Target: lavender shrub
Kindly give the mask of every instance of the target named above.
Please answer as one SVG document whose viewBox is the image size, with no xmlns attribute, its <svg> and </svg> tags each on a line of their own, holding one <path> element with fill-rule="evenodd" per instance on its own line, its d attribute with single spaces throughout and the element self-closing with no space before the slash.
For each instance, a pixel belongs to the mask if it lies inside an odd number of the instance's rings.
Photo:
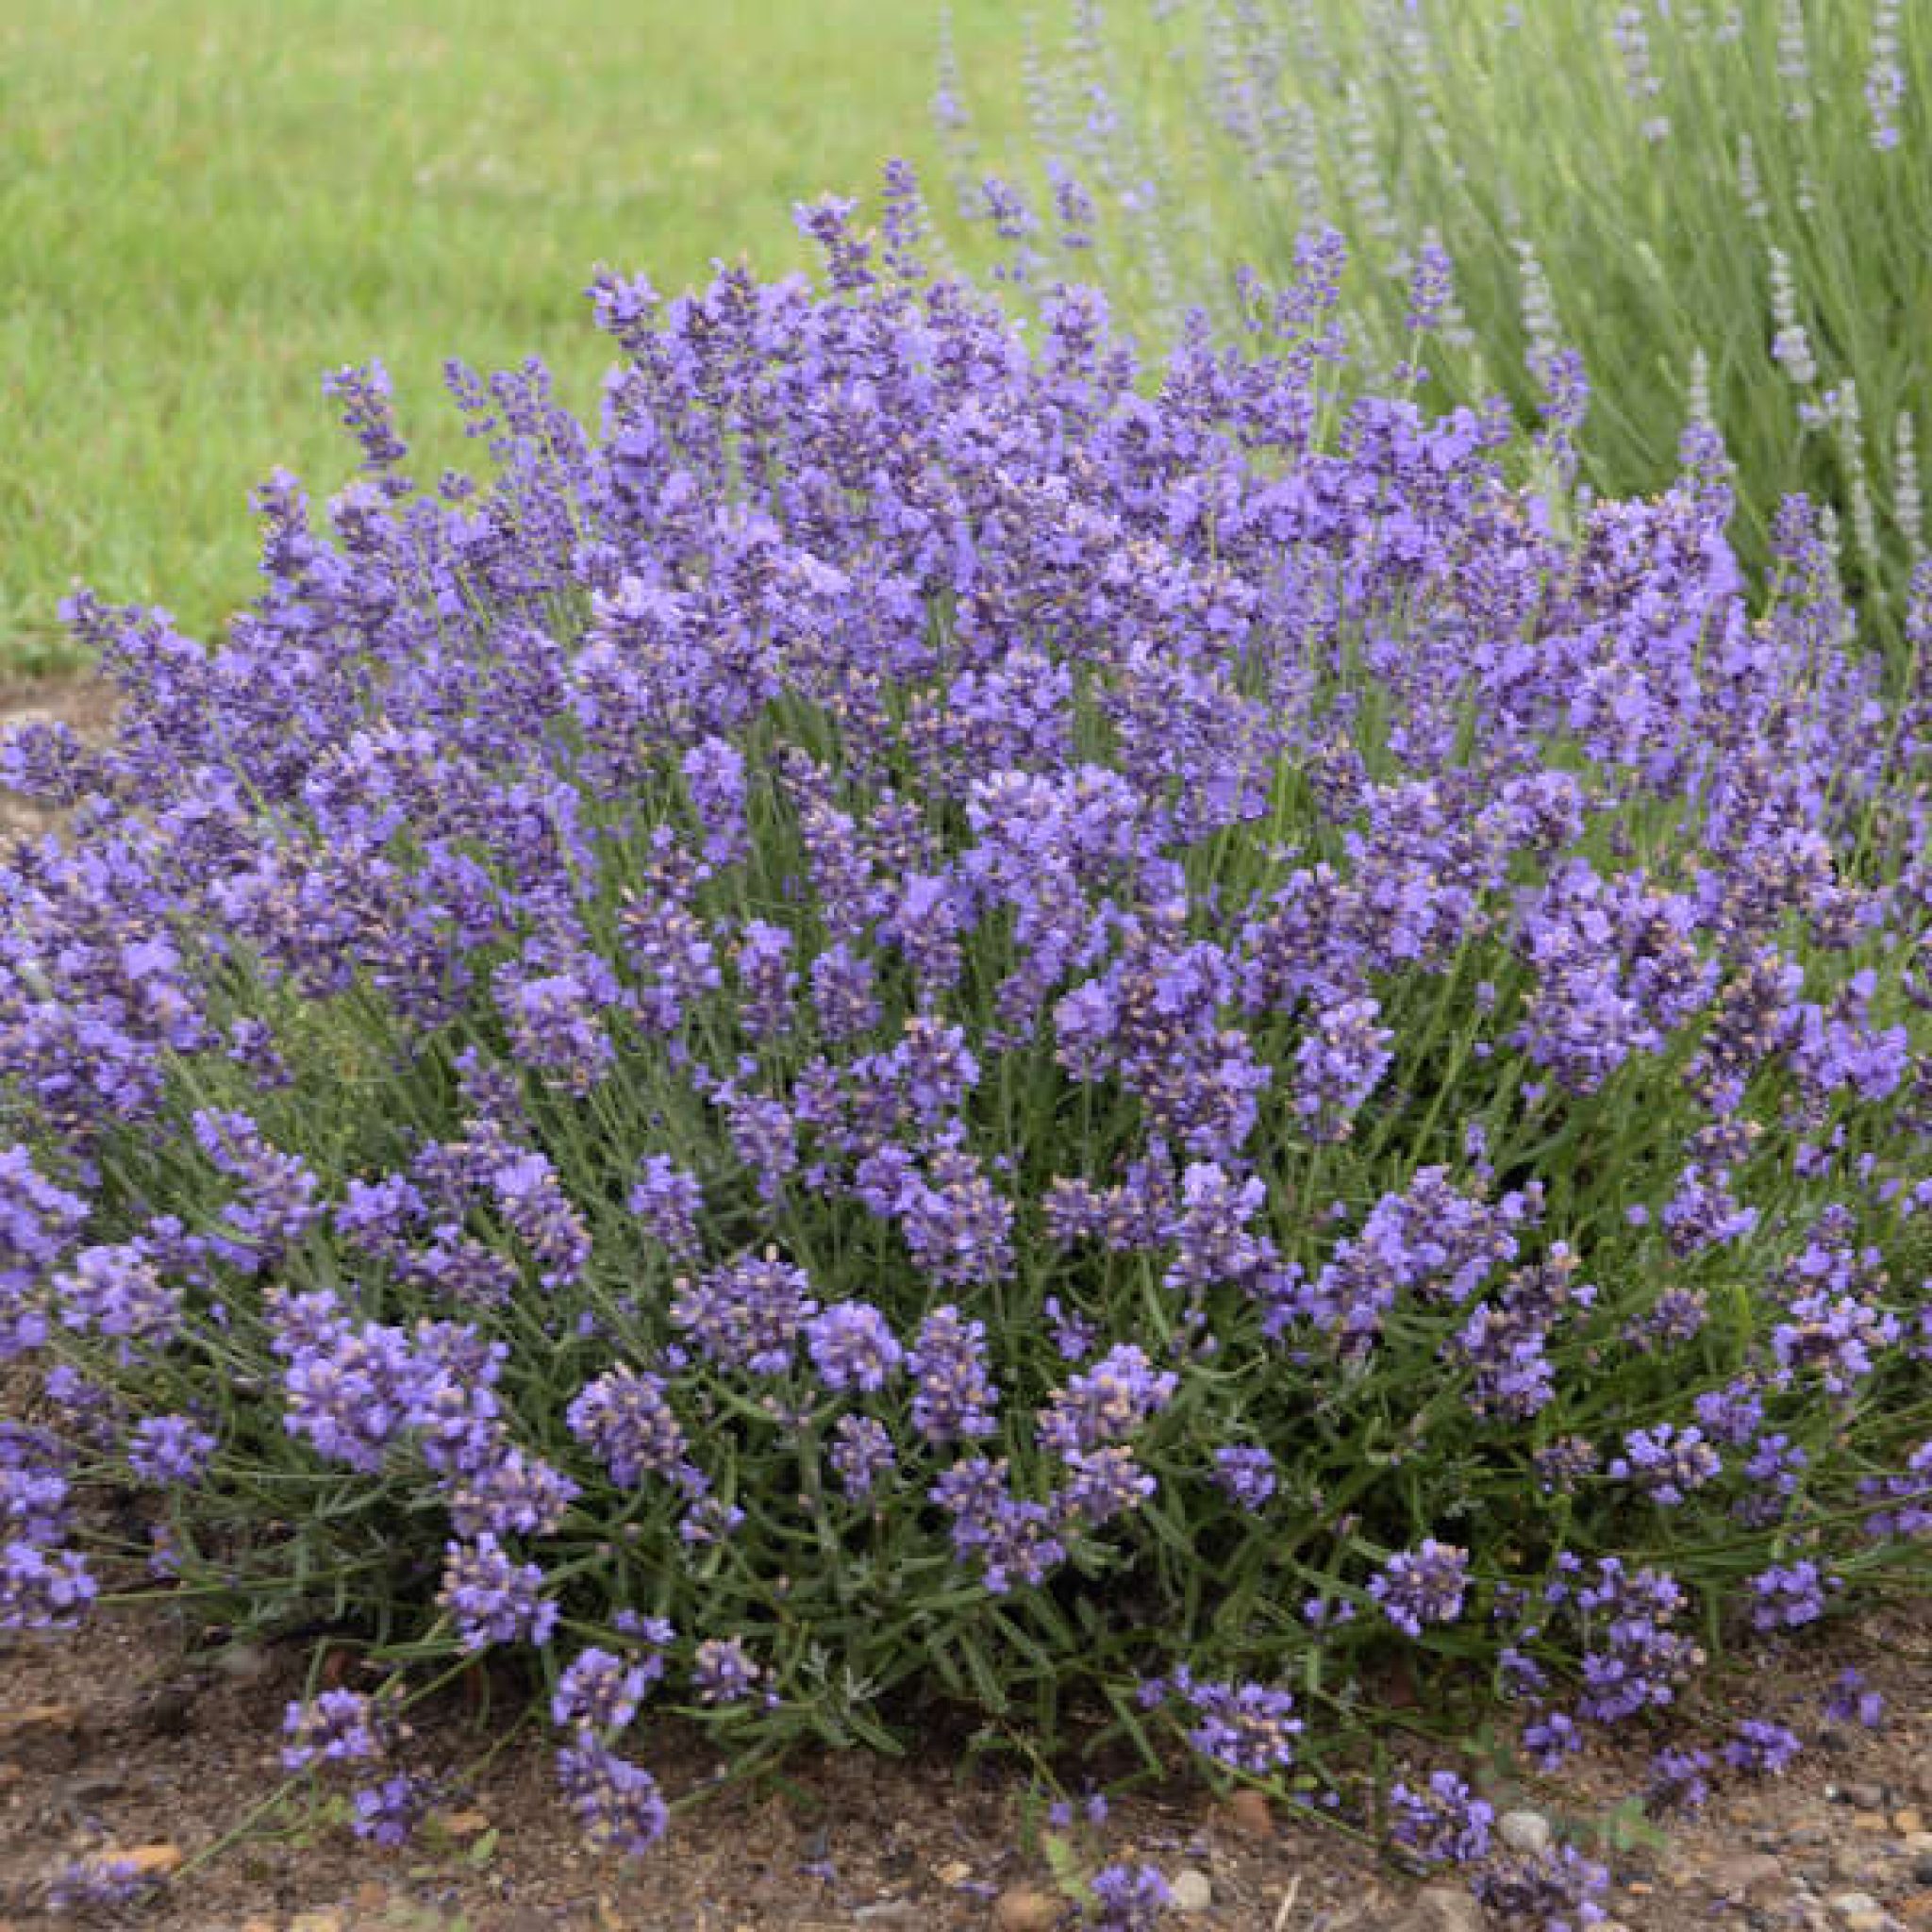
<svg viewBox="0 0 1932 1932">
<path fill-rule="evenodd" d="M 648 1713 L 703 1721 L 741 1761 L 804 1738 L 896 1747 L 920 1704 L 944 1697 L 1042 1750 L 1085 1711 L 1149 1757 L 1183 1744 L 1216 1776 L 1301 1791 L 1378 1712 L 1358 1689 L 1388 1654 L 1514 1698 L 1544 1756 L 1672 1707 L 1724 1634 L 1798 1628 L 1887 1579 L 1924 1579 L 1932 1488 L 1925 695 L 1882 707 L 1806 504 L 1786 507 L 1771 609 L 1747 617 L 1711 436 L 1657 500 L 1601 504 L 1570 540 L 1500 479 L 1496 418 L 1372 398 L 1332 408 L 1333 244 L 1312 247 L 1246 357 L 1189 334 L 1163 371 L 1137 371 L 1091 292 L 1061 291 L 1036 348 L 965 289 L 917 275 L 909 183 L 895 176 L 888 275 L 836 204 L 810 210 L 830 286 L 720 279 L 667 305 L 641 282 L 599 278 L 595 312 L 622 350 L 595 437 L 556 408 L 538 367 L 451 384 L 496 473 L 415 490 L 379 369 L 334 384 L 368 465 L 319 524 L 290 476 L 262 491 L 264 592 L 210 651 L 154 611 L 74 603 L 124 702 L 105 752 L 35 725 L 7 743 L 7 782 L 75 805 L 71 833 L 16 846 L 0 874 L 0 1337 L 43 1380 L 42 1420 L 0 1430 L 6 1622 L 58 1625 L 128 1581 L 126 1556 L 88 1546 L 91 1485 L 148 1492 L 153 1582 L 248 1630 L 326 1620 L 365 1671 L 288 1714 L 291 1769 L 347 1782 L 357 1829 L 391 1842 L 423 1806 L 400 1716 L 415 1685 L 496 1649 L 524 1657 L 555 1723 L 562 1792 L 594 1843 L 635 1851 L 663 1829 Z M 1400 1817 L 1429 1858 L 1482 1856 L 1485 1822 L 1440 1779 Z M 1491 1874 L 1505 1901 L 1583 1884 L 1555 1867 Z"/>
</svg>

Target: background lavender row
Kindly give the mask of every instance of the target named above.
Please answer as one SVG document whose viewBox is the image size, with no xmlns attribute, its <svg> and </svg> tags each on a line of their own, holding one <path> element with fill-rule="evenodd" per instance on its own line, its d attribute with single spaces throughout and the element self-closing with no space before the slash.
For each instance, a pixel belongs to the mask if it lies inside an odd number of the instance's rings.
<svg viewBox="0 0 1932 1932">
<path fill-rule="evenodd" d="M 1454 299 L 1423 363 L 1441 400 L 1472 403 L 1501 391 L 1526 423 L 1550 406 L 1557 353 L 1575 348 L 1593 393 L 1577 444 L 1585 485 L 1622 497 L 1662 487 L 1684 420 L 1713 420 L 1739 464 L 1735 541 L 1755 571 L 1765 565 L 1779 500 L 1800 489 L 1833 511 L 1832 541 L 1876 642 L 1900 654 L 1907 582 L 1926 540 L 1917 455 L 1929 403 L 1919 321 L 1932 305 L 1932 172 L 1927 172 L 1932 15 L 1886 0 L 1808 9 L 1801 0 L 1747 0 L 1740 5 L 1476 0 L 1078 0 L 1038 35 L 1022 91 L 1036 150 L 1019 189 L 982 185 L 1010 149 L 999 127 L 1015 105 L 1004 77 L 975 84 L 970 62 L 944 58 L 935 104 L 960 209 L 1002 231 L 1027 278 L 1098 275 L 1151 333 L 1167 334 L 1196 301 L 1231 322 L 1243 266 L 1279 275 L 1302 227 L 1328 224 L 1347 234 L 1357 259 L 1344 305 L 1361 382 L 1382 387 L 1409 358 L 1406 327 L 1415 267 L 1436 246 L 1454 267 Z M 992 103 L 999 113 L 981 152 L 974 118 Z"/>
</svg>

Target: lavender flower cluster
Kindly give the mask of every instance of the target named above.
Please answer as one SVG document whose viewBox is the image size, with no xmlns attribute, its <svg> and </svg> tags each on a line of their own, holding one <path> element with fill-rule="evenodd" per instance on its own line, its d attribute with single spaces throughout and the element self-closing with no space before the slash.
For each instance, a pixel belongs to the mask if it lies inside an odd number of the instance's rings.
<svg viewBox="0 0 1932 1932">
<path fill-rule="evenodd" d="M 662 1830 L 666 1803 L 626 1740 L 651 1707 L 685 1711 L 751 1749 L 802 1736 L 881 1740 L 936 1693 L 1044 1721 L 1082 1691 L 1245 1779 L 1280 1779 L 1325 1711 L 1289 1690 L 1399 1648 L 1491 1658 L 1553 1752 L 1585 1726 L 1640 1724 L 1694 1675 L 1699 1602 L 1758 1633 L 1804 1625 L 1879 1574 L 1925 1571 L 1932 1104 L 1926 688 L 1882 704 L 1807 505 L 1787 506 L 1769 614 L 1750 617 L 1726 540 L 1722 451 L 1692 430 L 1680 480 L 1654 501 L 1600 503 L 1572 537 L 1501 480 L 1497 417 L 1364 398 L 1330 419 L 1336 242 L 1311 243 L 1250 353 L 1189 333 L 1163 368 L 1139 368 L 1091 291 L 1061 290 L 1032 345 L 990 303 L 920 273 L 917 195 L 892 173 L 882 262 L 839 204 L 811 210 L 829 286 L 729 273 L 688 298 L 602 275 L 594 310 L 621 350 L 594 435 L 556 406 L 541 367 L 450 383 L 495 473 L 415 487 L 379 368 L 337 382 L 366 471 L 318 515 L 288 475 L 262 489 L 264 591 L 210 649 L 153 610 L 72 606 L 123 698 L 107 750 L 31 725 L 0 752 L 6 783 L 78 801 L 70 833 L 15 845 L 0 876 L 0 1352 L 42 1370 L 48 1424 L 0 1431 L 0 1617 L 18 1626 L 70 1620 L 98 1585 L 71 1499 L 89 1481 L 145 1484 L 164 1501 L 154 1562 L 266 1624 L 326 1613 L 382 1660 L 526 1650 L 549 1683 L 563 1790 L 595 1841 L 635 1851 Z M 366 1828 L 400 1830 L 416 1787 L 348 1695 L 291 1714 L 291 1763 L 376 1762 Z M 1400 1813 L 1419 1853 L 1456 1857 L 1486 1833 L 1433 1797 Z M 1500 1874 L 1510 1901 L 1562 1874 Z"/>
</svg>

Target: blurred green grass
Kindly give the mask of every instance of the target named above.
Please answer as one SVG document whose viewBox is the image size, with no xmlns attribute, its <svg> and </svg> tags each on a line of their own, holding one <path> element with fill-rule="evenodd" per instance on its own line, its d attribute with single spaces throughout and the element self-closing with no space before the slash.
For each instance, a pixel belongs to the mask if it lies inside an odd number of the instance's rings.
<svg viewBox="0 0 1932 1932">
<path fill-rule="evenodd" d="M 114 600 L 159 601 L 199 636 L 252 593 L 256 540 L 246 494 L 274 465 L 291 467 L 321 494 L 346 479 L 356 456 L 317 386 L 324 369 L 378 355 L 390 369 L 420 475 L 466 455 L 440 383 L 448 355 L 488 369 L 542 355 L 571 405 L 591 408 L 607 356 L 580 292 L 595 262 L 646 273 L 667 293 L 704 278 L 714 257 L 777 271 L 809 259 L 791 225 L 791 204 L 824 190 L 870 193 L 889 155 L 914 160 L 937 204 L 943 177 L 929 111 L 939 27 L 937 0 L 11 0 L 0 13 L 0 672 L 52 668 L 63 656 L 56 606 L 76 578 Z M 954 0 L 957 38 L 987 111 L 1017 99 L 1020 8 L 1010 0 Z"/>
</svg>

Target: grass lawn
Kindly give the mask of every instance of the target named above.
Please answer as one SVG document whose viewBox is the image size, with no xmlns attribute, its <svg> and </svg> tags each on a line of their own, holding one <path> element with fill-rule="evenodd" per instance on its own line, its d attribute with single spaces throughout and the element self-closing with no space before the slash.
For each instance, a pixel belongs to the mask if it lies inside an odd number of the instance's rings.
<svg viewBox="0 0 1932 1932">
<path fill-rule="evenodd" d="M 0 15 L 0 380 L 8 443 L 0 476 L 0 673 L 50 666 L 62 647 L 55 607 L 76 576 L 116 600 L 158 600 L 202 635 L 252 591 L 255 557 L 246 492 L 275 464 L 289 465 L 324 494 L 349 474 L 355 452 L 317 390 L 324 369 L 378 355 L 390 368 L 424 475 L 465 455 L 439 389 L 445 356 L 493 368 L 536 352 L 553 364 L 573 405 L 591 405 L 607 355 L 578 291 L 597 260 L 646 273 L 672 291 L 742 252 L 766 270 L 806 260 L 789 208 L 819 190 L 869 191 L 889 154 L 911 157 L 938 196 L 941 179 L 929 112 L 938 31 L 938 0 L 553 0 L 540 8 L 512 0 L 12 0 Z M 954 17 L 979 106 L 1017 103 L 1021 8 L 1011 0 L 956 0 Z"/>
</svg>

